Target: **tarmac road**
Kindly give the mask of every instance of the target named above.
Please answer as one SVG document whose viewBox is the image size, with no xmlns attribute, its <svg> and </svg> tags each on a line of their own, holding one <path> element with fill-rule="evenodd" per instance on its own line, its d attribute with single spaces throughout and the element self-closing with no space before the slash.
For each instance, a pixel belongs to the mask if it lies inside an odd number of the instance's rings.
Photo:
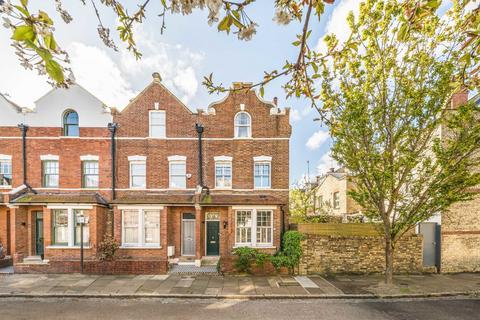
<svg viewBox="0 0 480 320">
<path fill-rule="evenodd" d="M 103 319 L 113 319 L 117 320 L 126 319 L 196 319 L 200 320 L 229 319 L 273 319 L 277 320 L 286 319 L 319 319 L 340 320 L 353 319 L 357 320 L 396 319 L 432 319 L 436 320 L 449 319 L 480 319 L 480 299 L 466 298 L 457 298 L 372 300 L 314 299 L 298 300 L 294 299 L 276 300 L 227 300 L 205 299 L 136 299 L 84 298 L 80 299 L 62 298 L 0 298 L 0 319 L 80 319 L 84 320 Z"/>
</svg>

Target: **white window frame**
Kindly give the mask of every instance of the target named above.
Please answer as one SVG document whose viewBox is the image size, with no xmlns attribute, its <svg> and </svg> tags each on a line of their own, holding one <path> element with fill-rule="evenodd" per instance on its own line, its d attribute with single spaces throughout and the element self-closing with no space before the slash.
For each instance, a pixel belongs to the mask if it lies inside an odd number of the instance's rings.
<svg viewBox="0 0 480 320">
<path fill-rule="evenodd" d="M 334 192 L 333 191 L 332 197 L 333 209 L 340 209 L 340 192 L 338 191 Z M 337 203 L 336 200 L 335 195 L 338 195 L 338 206 L 335 204 Z"/>
<path fill-rule="evenodd" d="M 136 207 L 124 207 L 121 212 L 122 220 L 122 230 L 121 228 L 122 239 L 121 248 L 161 248 L 161 219 L 162 211 L 163 207 L 144 207 L 140 208 Z M 152 210 L 159 210 L 159 243 L 145 243 L 145 230 L 144 228 L 145 224 L 145 220 L 144 215 L 145 211 L 149 211 Z M 138 241 L 137 243 L 125 243 L 124 220 L 124 210 L 137 210 L 138 214 Z"/>
<path fill-rule="evenodd" d="M 128 157 L 129 165 L 129 185 L 130 189 L 146 189 L 147 185 L 147 169 L 146 156 L 130 156 Z M 132 176 L 132 164 L 144 164 L 145 166 L 145 182 L 144 186 L 136 187 L 132 186 L 133 181 Z"/>
<path fill-rule="evenodd" d="M 254 208 L 248 207 L 242 208 L 244 207 L 232 207 L 235 211 L 235 227 L 234 225 L 235 231 L 235 247 L 245 247 L 245 246 L 249 247 L 266 248 L 273 247 L 274 237 L 274 211 L 277 207 L 258 207 Z M 257 243 L 257 211 L 269 211 L 271 214 L 271 242 L 267 243 Z M 240 211 L 251 211 L 251 219 L 252 223 L 251 228 L 251 242 L 238 242 L 237 235 L 237 213 Z"/>
<path fill-rule="evenodd" d="M 149 137 L 152 138 L 158 139 L 162 139 L 166 138 L 166 111 L 164 110 L 150 110 L 149 113 Z M 152 133 L 152 114 L 154 114 L 155 113 L 163 113 L 164 115 L 164 123 L 159 125 L 157 124 L 154 126 L 163 127 L 163 136 L 153 136 Z"/>
<path fill-rule="evenodd" d="M 243 110 L 234 115 L 234 138 L 237 139 L 251 139 L 252 137 L 252 119 L 251 115 L 247 112 Z M 237 117 L 241 114 L 245 114 L 248 116 L 249 120 L 249 125 L 241 125 L 237 124 Z M 238 136 L 237 127 L 246 127 L 248 128 L 247 137 L 242 137 Z"/>
<path fill-rule="evenodd" d="M 68 245 L 57 245 L 52 243 L 48 248 L 80 248 L 80 244 L 75 245 L 75 223 L 74 210 L 89 210 L 93 209 L 93 206 L 61 206 L 54 205 L 46 207 L 49 209 L 54 210 L 67 210 L 67 231 Z M 53 212 L 51 212 L 52 231 L 53 232 Z M 84 244 L 84 248 L 90 248 L 90 234 L 89 236 L 89 245 L 85 246 Z M 88 224 L 90 230 L 90 220 Z M 90 219 L 90 212 L 89 217 Z M 52 235 L 53 238 L 53 233 Z"/>
<path fill-rule="evenodd" d="M 218 157 L 214 157 L 215 165 L 215 189 L 224 189 L 229 190 L 233 188 L 233 170 L 232 159 L 234 158 L 227 156 L 216 156 Z M 229 178 L 231 179 L 229 187 L 222 186 L 218 186 L 217 183 L 217 165 L 224 165 L 227 164 L 230 166 L 231 177 Z"/>
<path fill-rule="evenodd" d="M 259 157 L 254 157 L 253 176 L 253 181 L 254 189 L 256 190 L 260 190 L 271 189 L 272 183 L 272 167 L 271 163 L 272 161 L 272 157 L 268 156 L 257 156 Z M 269 166 L 269 173 L 268 186 L 256 186 L 255 181 L 255 167 L 257 164 L 260 165 L 268 164 Z"/>
<path fill-rule="evenodd" d="M 176 156 L 172 156 L 168 157 L 169 165 L 169 187 L 170 189 L 183 190 L 187 189 L 187 171 L 186 156 L 182 156 L 174 155 Z M 172 184 L 172 165 L 174 165 L 175 164 L 183 164 L 185 167 L 185 176 L 184 174 L 185 182 L 185 187 L 173 187 Z M 174 175 L 177 176 L 181 176 L 179 175 Z"/>
<path fill-rule="evenodd" d="M 5 162 L 9 163 L 10 170 L 10 174 L 12 177 L 12 181 L 13 179 L 13 168 L 12 157 L 13 156 L 9 155 L 0 154 L 0 160 L 1 162 Z M 8 185 L 6 185 L 0 184 L 0 188 L 10 188 L 12 187 L 12 183 Z"/>
</svg>

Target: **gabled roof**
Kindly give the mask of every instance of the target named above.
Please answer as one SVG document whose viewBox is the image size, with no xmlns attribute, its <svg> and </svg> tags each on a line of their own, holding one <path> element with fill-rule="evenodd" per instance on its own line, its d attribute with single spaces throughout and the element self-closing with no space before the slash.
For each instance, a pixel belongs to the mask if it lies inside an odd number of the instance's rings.
<svg viewBox="0 0 480 320">
<path fill-rule="evenodd" d="M 175 98 L 179 103 L 181 105 L 191 114 L 196 114 L 185 105 L 175 94 L 164 85 L 162 84 L 160 79 L 154 77 L 154 78 L 150 84 L 146 87 L 136 96 L 120 111 L 119 112 L 120 114 L 133 104 L 141 97 L 143 96 L 145 92 L 153 86 L 158 85 L 165 90 Z"/>
<path fill-rule="evenodd" d="M 318 177 L 318 187 L 320 187 L 326 179 L 327 178 L 330 176 L 336 178 L 337 180 L 341 180 L 345 179 L 348 175 L 345 169 L 343 168 L 339 168 L 339 169 L 332 171 L 330 171 Z"/>
<path fill-rule="evenodd" d="M 69 87 L 73 87 L 75 86 L 79 88 L 92 97 L 100 103 L 103 107 L 104 111 L 110 113 L 110 107 L 96 96 L 86 89 L 81 85 L 75 82 Z M 35 101 L 35 106 L 39 102 L 44 99 L 58 90 L 68 90 L 68 87 L 67 89 L 63 88 L 53 88 L 47 92 Z"/>
<path fill-rule="evenodd" d="M 0 99 L 2 99 L 16 111 L 19 113 L 21 113 L 23 109 L 18 105 L 12 101 L 5 97 L 6 96 L 0 93 Z"/>
</svg>

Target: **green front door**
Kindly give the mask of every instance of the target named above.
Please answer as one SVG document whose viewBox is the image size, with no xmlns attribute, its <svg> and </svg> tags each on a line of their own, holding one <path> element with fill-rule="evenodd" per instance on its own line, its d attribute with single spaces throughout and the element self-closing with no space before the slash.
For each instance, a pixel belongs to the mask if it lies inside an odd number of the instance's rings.
<svg viewBox="0 0 480 320">
<path fill-rule="evenodd" d="M 207 241 L 206 248 L 206 255 L 209 256 L 218 256 L 219 254 L 219 240 L 220 226 L 220 222 L 218 221 L 206 221 L 206 235 L 207 233 L 206 240 Z"/>
<path fill-rule="evenodd" d="M 36 226 L 35 230 L 36 248 L 36 255 L 39 255 L 43 257 L 44 251 L 44 246 L 43 225 L 43 213 L 41 212 L 36 212 Z"/>
</svg>

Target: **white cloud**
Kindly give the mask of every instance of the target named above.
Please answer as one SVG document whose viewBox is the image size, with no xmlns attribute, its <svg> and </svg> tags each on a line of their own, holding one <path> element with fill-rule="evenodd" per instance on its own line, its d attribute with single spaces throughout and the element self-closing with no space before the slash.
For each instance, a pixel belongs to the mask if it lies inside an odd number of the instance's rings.
<svg viewBox="0 0 480 320">
<path fill-rule="evenodd" d="M 76 42 L 74 42 L 67 48 L 71 58 L 71 66 L 75 76 L 76 81 L 109 106 L 121 109 L 127 105 L 130 99 L 134 98 L 137 93 L 132 87 L 126 75 L 121 71 L 117 65 L 109 56 L 104 49 L 102 49 Z"/>
<path fill-rule="evenodd" d="M 333 159 L 331 158 L 330 151 L 326 153 L 321 157 L 319 162 L 317 166 L 317 171 L 319 175 L 321 175 L 327 173 L 330 169 L 331 168 L 336 168 L 338 167 L 338 163 Z"/>
<path fill-rule="evenodd" d="M 156 39 L 154 34 L 147 32 L 141 24 L 135 27 L 135 35 L 137 44 L 143 55 L 140 60 L 136 60 L 131 53 L 124 49 L 122 51 L 119 63 L 121 68 L 129 77 L 134 78 L 155 72 L 159 72 L 162 78 L 162 82 L 178 96 L 184 103 L 188 103 L 196 94 L 198 90 L 199 84 L 196 70 L 204 58 L 204 54 L 192 51 L 179 44 L 173 45 L 167 44 Z"/>
<path fill-rule="evenodd" d="M 342 0 L 334 9 L 326 25 L 325 32 L 326 36 L 328 34 L 334 33 L 339 41 L 341 43 L 347 40 L 351 32 L 346 19 L 351 10 L 357 18 L 359 10 L 360 1 L 356 0 Z M 318 52 L 326 52 L 326 48 L 322 36 L 319 40 L 317 47 Z"/>
<path fill-rule="evenodd" d="M 328 140 L 329 136 L 328 132 L 326 131 L 320 130 L 316 132 L 308 139 L 308 140 L 306 144 L 307 148 L 311 150 L 315 150 L 319 148 L 324 142 Z"/>
<path fill-rule="evenodd" d="M 0 26 L 0 43 L 2 43 L 2 48 L 0 51 L 1 70 L 0 83 L 0 93 L 5 94 L 12 100 L 23 107 L 34 108 L 34 101 L 36 100 L 52 88 L 46 81 L 47 80 L 46 76 L 39 76 L 36 71 L 27 70 L 20 66 L 20 63 L 15 54 L 15 50 L 10 45 L 11 41 L 9 32 L 10 31 Z"/>
<path fill-rule="evenodd" d="M 292 109 L 290 113 L 290 116 L 291 122 L 296 122 L 300 120 L 301 120 L 300 112 L 298 110 L 294 109 Z"/>
</svg>

